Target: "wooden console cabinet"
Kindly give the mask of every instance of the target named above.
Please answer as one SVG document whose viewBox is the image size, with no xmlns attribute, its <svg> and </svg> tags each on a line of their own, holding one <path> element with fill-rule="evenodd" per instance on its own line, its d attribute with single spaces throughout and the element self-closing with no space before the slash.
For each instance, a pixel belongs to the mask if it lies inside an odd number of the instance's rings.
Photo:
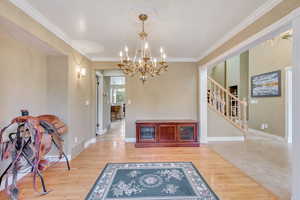
<svg viewBox="0 0 300 200">
<path fill-rule="evenodd" d="M 135 146 L 138 147 L 199 147 L 198 132 L 198 122 L 193 120 L 142 120 L 136 122 L 136 142 Z"/>
</svg>

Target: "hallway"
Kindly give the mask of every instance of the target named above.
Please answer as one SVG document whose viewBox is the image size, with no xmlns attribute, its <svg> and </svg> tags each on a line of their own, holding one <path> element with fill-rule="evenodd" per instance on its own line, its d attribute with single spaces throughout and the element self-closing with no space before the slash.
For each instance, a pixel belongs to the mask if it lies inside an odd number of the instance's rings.
<svg viewBox="0 0 300 200">
<path fill-rule="evenodd" d="M 114 121 L 112 122 L 110 127 L 108 131 L 102 135 L 97 136 L 97 141 L 119 141 L 117 142 L 124 141 L 125 139 L 125 119 L 121 120 Z"/>
</svg>

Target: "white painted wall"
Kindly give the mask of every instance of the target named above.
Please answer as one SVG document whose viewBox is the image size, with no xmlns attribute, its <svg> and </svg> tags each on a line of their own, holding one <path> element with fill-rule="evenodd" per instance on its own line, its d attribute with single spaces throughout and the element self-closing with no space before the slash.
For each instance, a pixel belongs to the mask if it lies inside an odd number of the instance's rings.
<svg viewBox="0 0 300 200">
<path fill-rule="evenodd" d="M 207 91 L 207 85 L 208 71 L 207 67 L 205 67 L 199 66 L 199 93 L 198 91 L 199 97 L 199 103 L 200 101 L 199 109 L 200 129 L 199 127 L 200 134 L 199 132 L 200 138 L 200 142 L 203 143 L 207 143 L 208 129 L 207 124 L 208 126 L 208 115 L 207 108 L 208 110 L 207 96 L 207 92 L 200 92 L 203 91 Z"/>
<path fill-rule="evenodd" d="M 300 192 L 299 188 L 300 184 L 300 133 L 299 135 L 300 125 L 299 121 L 300 117 L 300 63 L 300 16 L 298 16 L 293 22 L 294 35 L 293 60 L 294 64 L 293 79 L 294 86 L 293 91 L 294 96 L 293 98 L 294 106 L 293 104 L 294 111 L 293 116 L 294 114 L 293 121 L 293 163 L 293 169 L 292 173 L 293 185 L 293 200 L 297 200 L 300 199 Z"/>
</svg>

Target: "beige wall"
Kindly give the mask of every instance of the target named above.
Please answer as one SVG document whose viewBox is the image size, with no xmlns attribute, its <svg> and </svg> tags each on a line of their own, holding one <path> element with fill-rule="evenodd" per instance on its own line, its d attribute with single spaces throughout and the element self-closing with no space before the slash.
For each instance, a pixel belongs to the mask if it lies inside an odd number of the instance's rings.
<svg viewBox="0 0 300 200">
<path fill-rule="evenodd" d="M 96 108 L 95 104 L 96 100 L 95 95 L 95 74 L 91 67 L 91 62 L 85 58 L 75 54 L 69 57 L 68 97 L 68 109 L 69 127 L 70 127 L 68 136 L 70 141 L 70 151 L 73 157 L 83 150 L 82 145 L 88 140 L 95 137 L 96 131 L 95 133 L 96 121 L 95 112 Z M 78 80 L 77 76 L 76 69 L 78 65 L 87 69 L 87 76 L 86 76 Z M 76 137 L 78 140 L 77 144 L 75 141 Z"/>
<path fill-rule="evenodd" d="M 239 137 L 244 135 L 242 131 L 239 129 L 235 127 L 230 123 L 222 116 L 218 113 L 214 111 L 215 110 L 209 108 L 208 111 L 208 122 L 207 126 L 208 130 L 208 137 Z"/>
<path fill-rule="evenodd" d="M 280 40 L 273 45 L 270 43 L 265 43 L 261 44 L 254 48 L 249 51 L 249 77 L 256 75 L 277 70 L 281 70 L 281 75 L 282 79 L 281 83 L 282 89 L 281 93 L 282 93 L 281 97 L 275 97 L 255 98 L 259 102 L 256 104 L 249 104 L 249 128 L 260 129 L 260 125 L 263 123 L 267 123 L 270 128 L 264 129 L 264 131 L 272 134 L 284 137 L 285 135 L 285 72 L 284 68 L 292 65 L 292 41 L 288 40 Z M 251 98 L 251 91 L 249 91 L 249 95 Z"/>
<path fill-rule="evenodd" d="M 222 62 L 218 64 L 213 68 L 211 70 L 211 75 L 210 73 L 211 78 L 212 78 L 224 87 L 226 87 L 226 76 L 225 72 L 226 74 L 225 62 Z"/>
<path fill-rule="evenodd" d="M 47 114 L 52 114 L 58 116 L 64 123 L 69 124 L 68 119 L 68 60 L 67 56 L 48 56 L 47 59 Z M 68 134 L 63 135 L 65 151 L 68 151 L 70 145 L 70 141 L 68 138 Z M 57 150 L 54 148 L 51 153 L 53 154 L 57 153 Z"/>
<path fill-rule="evenodd" d="M 156 119 L 192 119 L 196 120 L 198 117 L 198 89 L 197 85 L 198 79 L 197 65 L 194 63 L 170 63 L 168 72 L 161 75 L 161 76 L 147 82 L 143 85 L 141 81 L 136 78 L 127 78 L 126 89 L 127 101 L 131 101 L 131 104 L 127 104 L 126 111 L 126 137 L 131 138 L 135 137 L 135 120 Z"/>
<path fill-rule="evenodd" d="M 47 94 L 48 106 L 47 113 L 52 114 L 59 116 L 65 122 L 69 121 L 68 120 L 68 109 L 67 111 L 68 105 L 67 106 L 68 100 L 68 61 L 67 56 L 48 56 L 47 59 Z"/>
<path fill-rule="evenodd" d="M 34 115 L 43 114 L 47 112 L 47 55 L 35 49 L 27 46 L 19 41 L 16 40 L 7 34 L 0 31 L 0 64 L 1 68 L 0 79 L 0 95 L 1 93 L 0 102 L 0 128 L 8 124 L 12 118 L 20 115 L 20 110 L 26 108 Z"/>
<path fill-rule="evenodd" d="M 92 66 L 94 69 L 95 70 L 109 70 L 118 69 L 117 64 L 119 63 L 117 62 L 94 62 L 93 61 Z"/>
<path fill-rule="evenodd" d="M 244 99 L 248 100 L 249 82 L 249 51 L 246 51 L 240 55 L 240 76 L 239 93 L 239 98 L 243 100 Z"/>
</svg>

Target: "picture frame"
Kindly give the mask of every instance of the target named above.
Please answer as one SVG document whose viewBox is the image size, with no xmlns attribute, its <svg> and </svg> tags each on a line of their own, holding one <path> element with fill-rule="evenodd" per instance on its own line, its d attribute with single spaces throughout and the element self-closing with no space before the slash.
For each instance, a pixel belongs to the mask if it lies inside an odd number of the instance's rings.
<svg viewBox="0 0 300 200">
<path fill-rule="evenodd" d="M 276 70 L 278 71 L 274 71 L 257 75 L 251 77 L 251 97 L 256 97 L 254 98 L 263 97 L 280 97 L 281 95 L 281 70 Z"/>
</svg>

